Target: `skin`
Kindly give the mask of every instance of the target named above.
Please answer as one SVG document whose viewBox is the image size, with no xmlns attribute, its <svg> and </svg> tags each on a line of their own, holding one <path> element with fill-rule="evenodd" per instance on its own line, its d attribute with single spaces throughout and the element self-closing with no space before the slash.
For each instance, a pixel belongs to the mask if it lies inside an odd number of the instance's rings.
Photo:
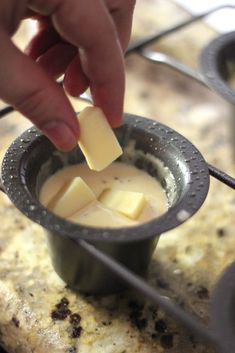
<svg viewBox="0 0 235 353">
<path fill-rule="evenodd" d="M 125 78 L 124 72 L 123 55 L 130 37 L 132 18 L 135 2 L 134 0 L 15 0 L 0 0 L 0 41 L 1 45 L 0 68 L 0 98 L 13 106 L 36 125 L 60 150 L 69 150 L 75 146 L 79 137 L 79 128 L 76 115 L 64 91 L 54 80 L 64 73 L 64 89 L 71 95 L 77 97 L 89 87 L 91 92 L 94 104 L 103 110 L 111 126 L 116 127 L 120 125 L 122 121 Z M 22 20 L 29 17 L 34 18 L 38 23 L 38 31 L 23 53 L 12 43 L 11 37 L 16 31 Z"/>
</svg>

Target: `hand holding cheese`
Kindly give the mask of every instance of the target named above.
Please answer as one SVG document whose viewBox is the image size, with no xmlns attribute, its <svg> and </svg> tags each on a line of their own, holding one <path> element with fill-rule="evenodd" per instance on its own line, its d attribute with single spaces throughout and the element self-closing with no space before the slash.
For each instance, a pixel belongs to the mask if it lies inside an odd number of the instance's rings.
<svg viewBox="0 0 235 353">
<path fill-rule="evenodd" d="M 113 131 L 101 109 L 97 107 L 87 107 L 79 114 L 80 136 L 78 143 L 83 153 L 90 168 L 99 172 L 110 164 L 122 154 L 122 149 Z"/>
<path fill-rule="evenodd" d="M 79 177 L 75 177 L 72 181 L 67 188 L 62 196 L 58 199 L 57 199 L 56 203 L 53 208 L 53 212 L 58 215 L 62 217 L 66 217 L 70 216 L 85 206 L 92 201 L 95 200 L 95 196 L 93 192 L 85 182 Z"/>
<path fill-rule="evenodd" d="M 119 212 L 132 219 L 137 219 L 144 207 L 146 202 L 145 198 L 143 194 L 139 192 L 135 192 L 122 190 L 110 189 L 106 189 L 102 194 L 99 200 L 102 204 L 111 209 Z"/>
</svg>

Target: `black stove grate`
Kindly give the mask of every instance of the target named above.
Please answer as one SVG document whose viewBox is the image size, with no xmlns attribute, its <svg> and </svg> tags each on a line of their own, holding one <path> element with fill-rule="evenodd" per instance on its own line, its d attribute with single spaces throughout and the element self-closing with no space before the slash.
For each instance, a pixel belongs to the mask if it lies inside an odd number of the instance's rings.
<svg viewBox="0 0 235 353">
<path fill-rule="evenodd" d="M 133 273 L 124 266 L 102 252 L 84 240 L 78 240 L 79 245 L 88 253 L 106 266 L 129 285 L 155 304 L 160 306 L 164 310 L 191 331 L 199 338 L 206 343 L 212 344 L 215 348 L 224 353 L 231 353 L 235 352 L 235 333 L 224 338 L 210 323 L 209 327 L 204 326 L 198 319 L 189 314 L 169 300 L 163 297 L 142 278 Z M 147 46 L 165 37 L 174 32 L 203 19 L 214 12 L 226 8 L 230 8 L 235 9 L 234 5 L 227 5 L 214 8 L 197 16 L 190 17 L 190 19 L 161 32 L 143 39 L 136 43 L 130 45 L 125 55 L 137 54 L 140 55 L 146 59 L 156 63 L 166 65 L 175 70 L 176 70 L 209 88 L 205 82 L 201 74 L 184 65 L 173 58 L 162 53 L 153 52 L 147 49 Z M 210 175 L 234 190 L 235 188 L 235 178 L 229 175 L 225 172 L 210 164 L 207 163 Z M 227 283 L 229 278 L 235 283 L 235 267 L 233 264 L 226 272 L 224 277 L 221 282 L 225 283 L 223 280 L 226 276 Z M 10 105 L 0 110 L 0 119 L 15 110 Z M 225 322 L 224 329 L 228 328 Z M 232 317 L 231 321 L 230 328 L 233 323 Z M 234 290 L 228 286 L 228 290 Z M 233 298 L 234 295 L 229 296 Z"/>
</svg>

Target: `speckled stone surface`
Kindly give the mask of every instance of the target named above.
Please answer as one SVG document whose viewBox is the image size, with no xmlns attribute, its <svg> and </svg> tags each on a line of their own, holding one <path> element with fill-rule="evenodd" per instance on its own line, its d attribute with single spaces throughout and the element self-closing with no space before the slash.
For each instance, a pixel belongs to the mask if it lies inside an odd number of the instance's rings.
<svg viewBox="0 0 235 353">
<path fill-rule="evenodd" d="M 142 300 L 137 293 L 128 293 L 102 298 L 98 298 L 72 293 L 53 271 L 48 254 L 45 235 L 40 226 L 32 223 L 18 212 L 4 194 L 0 196 L 0 341 L 9 353 L 43 353 L 47 352 L 80 353 L 158 353 L 162 352 L 177 353 L 213 353 L 214 350 L 201 344 L 190 334 L 161 310 Z M 234 260 L 235 235 L 234 237 L 235 192 L 212 178 L 208 198 L 198 213 L 179 228 L 162 235 L 149 270 L 149 282 L 165 296 L 172 298 L 179 305 L 200 318 L 206 324 L 209 320 L 208 309 L 212 290 L 223 269 Z M 172 127 L 192 141 L 204 155 L 207 161 L 230 173 L 235 175 L 235 166 L 231 141 L 231 128 L 232 108 L 215 94 L 179 74 L 161 66 L 155 66 L 134 54 L 126 60 L 127 83 L 125 109 L 128 112 L 152 118 Z M 133 33 L 133 41 L 187 18 L 187 14 L 171 2 L 160 0 L 137 1 Z M 166 52 L 194 68 L 197 68 L 197 58 L 202 46 L 215 36 L 214 32 L 200 22 L 154 45 L 157 50 Z M 0 151 L 1 157 L 11 141 L 30 125 L 19 113 L 15 113 L 0 121 Z M 16 38 L 17 43 L 23 46 L 26 34 L 24 27 Z M 73 100 L 76 109 L 80 109 L 84 104 Z"/>
</svg>

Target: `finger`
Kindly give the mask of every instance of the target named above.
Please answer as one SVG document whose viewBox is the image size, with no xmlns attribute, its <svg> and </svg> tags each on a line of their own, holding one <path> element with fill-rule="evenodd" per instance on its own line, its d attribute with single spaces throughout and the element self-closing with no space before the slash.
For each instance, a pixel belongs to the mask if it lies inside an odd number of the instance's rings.
<svg viewBox="0 0 235 353">
<path fill-rule="evenodd" d="M 69 94 L 75 97 L 79 97 L 83 92 L 85 92 L 89 85 L 89 81 L 83 71 L 80 59 L 78 54 L 72 61 L 69 65 L 65 72 L 64 79 L 64 87 Z"/>
<path fill-rule="evenodd" d="M 112 0 L 105 0 L 105 2 L 111 14 L 116 26 L 118 33 L 120 42 L 122 46 L 123 51 L 125 51 L 128 45 L 131 33 L 132 21 L 135 4 L 135 0 L 122 0 L 117 2 Z"/>
<path fill-rule="evenodd" d="M 11 104 L 24 115 L 30 119 L 60 150 L 68 150 L 72 148 L 76 145 L 78 136 L 78 125 L 75 113 L 69 101 L 64 94 L 63 90 L 45 74 L 44 70 L 31 59 L 20 52 L 13 44 L 6 33 L 0 30 L 0 41 L 3 49 L 1 54 L 0 69 L 1 84 L 0 87 L 0 96 L 7 102 Z"/>
<path fill-rule="evenodd" d="M 46 52 L 50 47 L 61 41 L 61 39 L 57 32 L 51 27 L 53 26 L 48 24 L 41 28 L 38 32 L 31 40 L 28 44 L 24 51 L 25 53 L 35 60 L 40 56 Z"/>
<path fill-rule="evenodd" d="M 113 21 L 103 1 L 101 0 L 78 0 L 80 1 L 69 0 L 65 1 L 61 0 L 55 0 L 49 3 L 48 1 L 33 0 L 31 3 L 32 9 L 38 11 L 42 14 L 51 15 L 53 24 L 60 35 L 67 41 L 80 48 L 80 54 L 83 71 L 90 81 L 90 86 L 94 101 L 104 112 L 113 127 L 120 125 L 122 120 L 123 108 L 124 86 L 124 72 L 123 55 Z"/>
<path fill-rule="evenodd" d="M 63 74 L 70 63 L 76 55 L 77 53 L 77 48 L 68 44 L 64 43 L 58 43 L 51 48 L 37 59 L 37 63 L 53 78 L 55 79 L 59 77 Z"/>
<path fill-rule="evenodd" d="M 101 107 L 110 123 L 114 127 L 119 126 L 122 120 L 123 108 L 124 84 L 124 71 L 123 58 L 115 27 L 103 1 L 84 0 L 80 0 L 77 7 L 74 2 L 71 0 L 66 2 L 62 1 L 53 18 L 54 23 L 59 32 L 66 40 L 70 40 L 80 48 L 80 56 L 83 70 L 90 82 L 90 87 L 95 105 Z M 76 30 L 75 23 L 78 23 L 79 30 Z"/>
</svg>

